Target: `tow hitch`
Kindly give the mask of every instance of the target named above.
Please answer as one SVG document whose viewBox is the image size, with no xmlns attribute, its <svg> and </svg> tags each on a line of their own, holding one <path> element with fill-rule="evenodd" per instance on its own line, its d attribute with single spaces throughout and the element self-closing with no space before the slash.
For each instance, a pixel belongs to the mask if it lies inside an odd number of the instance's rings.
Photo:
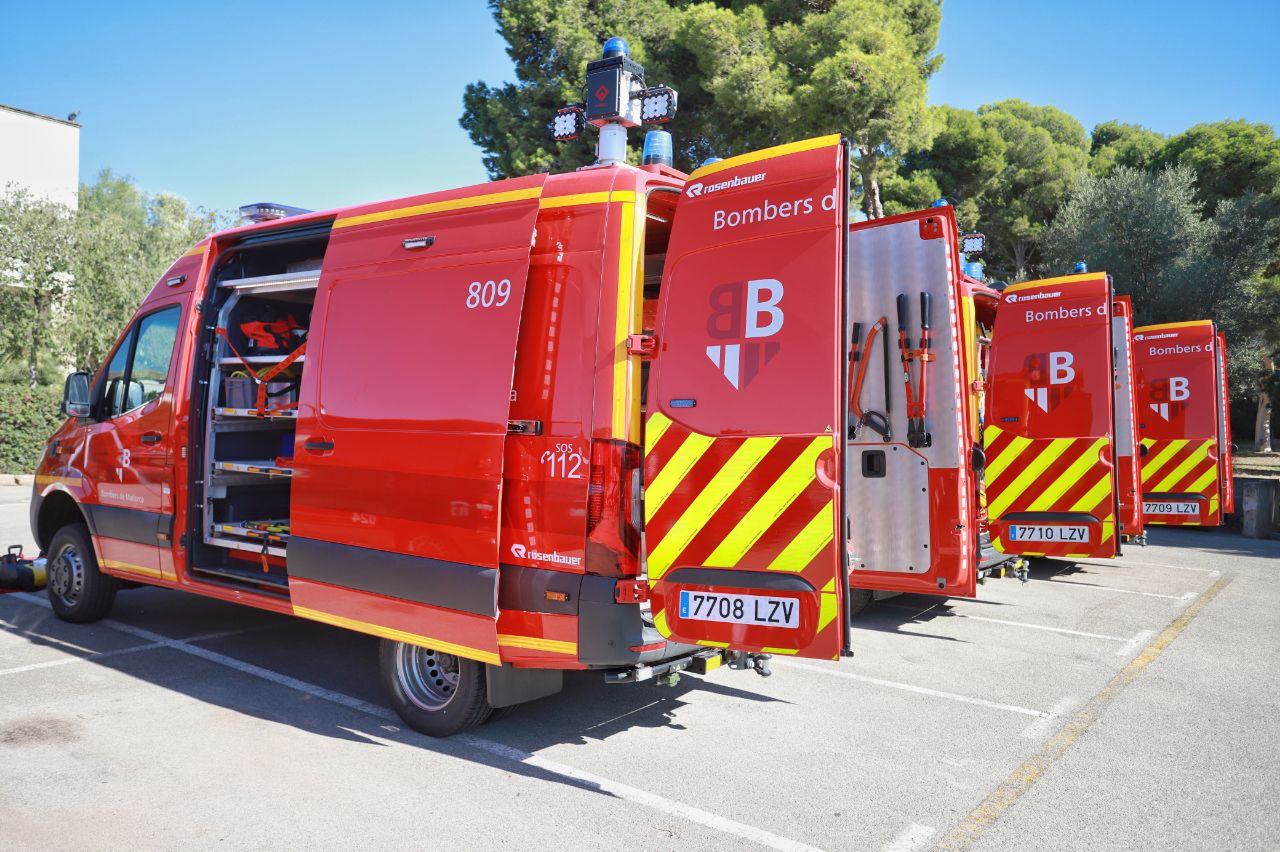
<svg viewBox="0 0 1280 852">
<path fill-rule="evenodd" d="M 728 653 L 728 664 L 731 669 L 740 670 L 752 669 L 761 677 L 770 677 L 772 672 L 769 663 L 771 655 L 761 653 L 734 651 Z"/>
</svg>

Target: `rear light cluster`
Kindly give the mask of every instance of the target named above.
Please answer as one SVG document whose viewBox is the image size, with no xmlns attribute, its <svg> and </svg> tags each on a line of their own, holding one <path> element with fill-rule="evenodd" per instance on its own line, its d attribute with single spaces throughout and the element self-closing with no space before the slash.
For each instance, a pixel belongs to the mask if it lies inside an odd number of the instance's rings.
<svg viewBox="0 0 1280 852">
<path fill-rule="evenodd" d="M 592 442 L 591 465 L 589 480 L 586 567 L 588 573 L 610 576 L 633 576 L 639 572 L 639 555 L 641 535 L 640 496 L 642 454 L 639 446 L 623 441 L 599 439 Z"/>
</svg>

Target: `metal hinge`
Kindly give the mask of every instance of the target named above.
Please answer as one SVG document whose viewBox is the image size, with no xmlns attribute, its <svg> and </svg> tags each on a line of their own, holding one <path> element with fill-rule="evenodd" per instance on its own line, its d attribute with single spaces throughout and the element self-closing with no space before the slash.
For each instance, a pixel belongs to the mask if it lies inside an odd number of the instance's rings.
<svg viewBox="0 0 1280 852">
<path fill-rule="evenodd" d="M 647 580 L 618 580 L 615 587 L 615 602 L 620 603 L 642 603 L 649 600 L 649 586 Z"/>
<path fill-rule="evenodd" d="M 655 357 L 657 353 L 657 337 L 650 334 L 632 334 L 627 336 L 627 354 L 647 359 Z"/>
</svg>

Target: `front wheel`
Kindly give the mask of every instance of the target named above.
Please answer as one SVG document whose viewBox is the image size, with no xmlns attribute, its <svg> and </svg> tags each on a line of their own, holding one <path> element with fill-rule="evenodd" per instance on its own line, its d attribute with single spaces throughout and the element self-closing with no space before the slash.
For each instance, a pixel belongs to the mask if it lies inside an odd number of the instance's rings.
<svg viewBox="0 0 1280 852">
<path fill-rule="evenodd" d="M 488 702 L 485 668 L 483 664 L 466 658 L 392 640 L 382 639 L 380 651 L 380 668 L 382 677 L 396 712 L 410 727 L 429 736 L 446 737 L 475 727 L 483 723 L 494 710 Z"/>
<path fill-rule="evenodd" d="M 59 529 L 51 539 L 46 566 L 47 593 L 53 610 L 64 621 L 75 623 L 86 623 L 99 620 L 107 615 L 113 606 L 118 586 L 117 580 L 100 572 L 88 528 L 83 524 L 70 524 Z"/>
<path fill-rule="evenodd" d="M 873 592 L 869 590 L 854 588 L 849 588 L 849 613 L 850 617 L 855 616 L 861 612 L 870 604 L 873 599 Z"/>
</svg>

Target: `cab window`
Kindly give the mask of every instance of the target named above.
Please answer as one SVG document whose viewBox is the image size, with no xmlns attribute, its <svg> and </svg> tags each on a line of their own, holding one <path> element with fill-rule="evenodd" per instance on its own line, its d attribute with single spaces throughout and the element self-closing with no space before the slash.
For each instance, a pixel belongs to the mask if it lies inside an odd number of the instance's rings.
<svg viewBox="0 0 1280 852">
<path fill-rule="evenodd" d="M 110 419 L 146 404 L 160 397 L 166 384 L 180 316 L 180 306 L 172 306 L 142 317 L 126 335 L 110 361 L 103 379 L 102 415 L 104 419 Z"/>
</svg>

